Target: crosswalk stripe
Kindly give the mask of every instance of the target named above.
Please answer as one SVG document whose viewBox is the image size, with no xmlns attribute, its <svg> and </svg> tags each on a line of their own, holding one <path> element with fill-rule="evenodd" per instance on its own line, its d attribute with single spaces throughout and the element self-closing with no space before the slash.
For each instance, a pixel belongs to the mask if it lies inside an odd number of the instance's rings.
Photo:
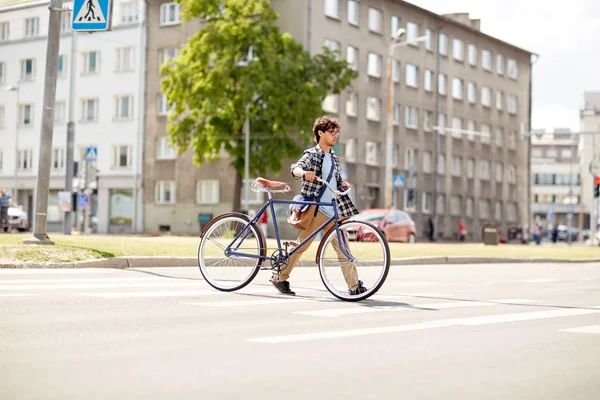
<svg viewBox="0 0 600 400">
<path fill-rule="evenodd" d="M 523 282 L 534 283 L 546 283 L 555 282 L 559 281 L 559 279 L 547 278 L 542 278 L 538 279 L 534 279 L 526 280 Z"/>
<path fill-rule="evenodd" d="M 585 333 L 600 334 L 600 325 L 596 325 L 592 326 L 587 326 L 569 329 L 558 330 L 564 332 L 581 333 Z"/>
<path fill-rule="evenodd" d="M 84 289 L 107 288 L 118 288 L 153 287 L 178 287 L 201 286 L 208 286 L 204 281 L 199 281 L 197 282 L 159 282 L 137 283 L 90 283 L 68 284 L 55 284 L 45 285 L 41 284 L 25 285 L 10 285 L 0 286 L 0 290 L 39 290 L 62 289 Z"/>
<path fill-rule="evenodd" d="M 422 323 L 394 326 L 346 330 L 317 332 L 313 333 L 254 338 L 247 339 L 251 342 L 266 343 L 272 344 L 275 343 L 288 343 L 306 341 L 359 336 L 406 331 L 410 331 L 451 326 L 473 326 L 502 323 L 544 319 L 600 313 L 600 307 L 595 307 L 599 309 L 564 309 L 494 315 L 439 320 Z"/>
<path fill-rule="evenodd" d="M 407 306 L 403 305 L 378 306 L 330 309 L 309 311 L 297 311 L 292 313 L 303 315 L 323 317 L 333 317 L 335 318 L 346 315 L 395 311 L 405 311 L 416 310 L 425 308 L 438 309 L 451 309 L 458 308 L 481 307 L 503 305 L 510 305 L 507 303 L 533 303 L 537 301 L 533 300 L 512 299 L 506 300 L 467 301 L 460 301 L 441 303 L 417 304 L 412 304 Z"/>
<path fill-rule="evenodd" d="M 38 294 L 30 294 L 12 293 L 0 293 L 0 297 L 23 297 L 38 296 Z"/>
<path fill-rule="evenodd" d="M 89 268 L 79 268 L 51 269 L 27 268 L 22 269 L 0 269 L 0 275 L 20 275 L 43 274 L 111 274 L 115 272 L 115 271 L 111 269 Z"/>
<path fill-rule="evenodd" d="M 151 277 L 130 277 L 128 278 L 88 278 L 44 279 L 25 279 L 4 281 L 0 282 L 0 286 L 6 285 L 25 284 L 48 283 L 71 283 L 94 282 L 108 282 L 131 281 L 156 281 L 171 282 L 174 280 L 169 278 Z"/>
<path fill-rule="evenodd" d="M 196 305 L 208 307 L 242 307 L 246 306 L 269 305 L 297 303 L 307 303 L 319 301 L 328 301 L 323 299 L 299 298 L 289 296 L 291 297 L 287 297 L 276 299 L 263 299 L 240 301 L 231 301 L 209 302 L 193 302 L 181 303 L 188 305 Z M 333 301 L 335 300 L 328 300 Z"/>
<path fill-rule="evenodd" d="M 128 298 L 151 297 L 179 297 L 194 296 L 207 295 L 214 294 L 214 292 L 205 290 L 198 290 L 196 291 L 164 291 L 142 292 L 116 292 L 94 293 L 80 293 L 79 295 L 91 297 L 108 298 Z"/>
</svg>

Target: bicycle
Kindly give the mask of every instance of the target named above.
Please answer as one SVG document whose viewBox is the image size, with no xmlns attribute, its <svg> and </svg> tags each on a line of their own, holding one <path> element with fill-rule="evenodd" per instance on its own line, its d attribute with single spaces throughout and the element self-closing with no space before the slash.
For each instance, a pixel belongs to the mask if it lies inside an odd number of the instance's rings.
<svg viewBox="0 0 600 400">
<path fill-rule="evenodd" d="M 372 296 L 380 289 L 388 275 L 390 264 L 390 249 L 384 234 L 376 227 L 368 222 L 349 219 L 340 223 L 337 205 L 338 196 L 347 194 L 351 189 L 342 192 L 332 188 L 325 180 L 317 177 L 332 193 L 332 201 L 326 202 L 284 200 L 273 199 L 273 193 L 284 193 L 290 191 L 290 187 L 286 183 L 258 178 L 252 183 L 251 189 L 256 192 L 268 192 L 268 200 L 251 220 L 246 214 L 233 212 L 222 214 L 212 219 L 202 230 L 198 250 L 198 260 L 200 271 L 207 283 L 217 290 L 229 292 L 242 289 L 254 279 L 260 270 L 283 271 L 287 266 L 290 257 L 303 246 L 309 243 L 333 221 L 333 225 L 323 235 L 316 253 L 315 261 L 318 266 L 321 279 L 327 290 L 338 299 L 346 301 L 360 301 Z M 334 215 L 326 221 L 314 232 L 299 243 L 281 241 L 274 204 L 290 204 L 333 206 Z M 264 234 L 257 222 L 268 207 L 271 211 L 277 246 L 271 255 L 267 255 L 268 248 Z M 348 292 L 349 281 L 357 282 L 360 277 L 368 291 L 360 294 L 352 295 Z M 343 279 L 339 289 L 329 278 L 329 272 L 342 271 Z M 225 271 L 229 265 L 233 264 L 233 276 Z M 356 257 L 360 251 L 364 251 L 366 260 Z M 370 277 L 375 278 L 370 283 L 365 280 Z M 350 242 L 358 244 L 350 248 Z M 358 266 L 362 269 L 358 275 Z M 267 261 L 271 264 L 263 266 Z M 289 252 L 287 247 L 293 247 Z"/>
</svg>

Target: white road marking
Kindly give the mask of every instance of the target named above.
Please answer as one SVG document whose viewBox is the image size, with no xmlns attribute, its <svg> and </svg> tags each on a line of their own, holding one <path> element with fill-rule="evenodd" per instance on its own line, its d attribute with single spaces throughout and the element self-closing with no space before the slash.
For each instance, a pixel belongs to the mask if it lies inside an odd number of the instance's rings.
<svg viewBox="0 0 600 400">
<path fill-rule="evenodd" d="M 107 274 L 111 274 L 116 271 L 112 269 L 88 268 L 73 268 L 57 269 L 51 268 L 47 269 L 31 268 L 32 269 L 27 268 L 21 269 L 12 268 L 10 269 L 0 269 L 0 275 L 16 275 L 39 274 Z"/>
<path fill-rule="evenodd" d="M 209 295 L 215 293 L 211 291 L 202 290 L 197 291 L 164 291 L 142 292 L 117 292 L 95 293 L 80 293 L 79 295 L 92 297 L 109 298 L 128 298 L 151 297 L 180 297 L 202 295 Z"/>
<path fill-rule="evenodd" d="M 23 284 L 50 283 L 60 283 L 103 282 L 133 281 L 156 281 L 173 282 L 173 278 L 149 277 L 142 277 L 138 278 L 134 277 L 128 278 L 76 278 L 68 279 L 70 278 L 62 279 L 29 279 L 9 280 L 0 282 L 0 286 L 4 285 Z"/>
<path fill-rule="evenodd" d="M 152 282 L 144 283 L 90 283 L 68 284 L 54 284 L 46 285 L 40 284 L 26 285 L 0 285 L 0 290 L 40 290 L 63 289 L 84 289 L 107 288 L 119 288 L 152 287 L 177 287 L 200 286 L 208 286 L 204 281 L 199 281 L 197 282 L 160 282 L 150 283 Z"/>
<path fill-rule="evenodd" d="M 557 279 L 549 278 L 546 278 L 542 279 L 534 279 L 526 280 L 523 282 L 534 283 L 542 283 L 557 282 L 561 280 Z"/>
<path fill-rule="evenodd" d="M 359 336 L 406 331 L 410 331 L 451 326 L 472 326 L 543 319 L 582 315 L 600 313 L 600 305 L 597 310 L 587 309 L 565 309 L 494 315 L 440 320 L 422 323 L 394 326 L 347 330 L 318 332 L 306 334 L 302 334 L 255 338 L 247 339 L 251 342 L 268 343 L 288 343 L 306 341 Z"/>
<path fill-rule="evenodd" d="M 303 303 L 319 301 L 323 301 L 322 299 L 318 299 L 298 298 L 290 296 L 285 298 L 275 299 L 263 299 L 240 301 L 231 301 L 209 302 L 193 302 L 181 303 L 188 305 L 196 305 L 210 307 L 238 307 L 249 306 L 264 305 L 298 303 Z"/>
<path fill-rule="evenodd" d="M 504 303 L 535 303 L 535 300 L 512 299 L 506 300 L 471 301 L 461 301 L 441 303 L 436 303 L 407 305 L 374 306 L 370 307 L 365 306 L 359 307 L 317 310 L 311 311 L 296 311 L 295 314 L 323 317 L 338 317 L 348 315 L 393 311 L 406 311 L 417 310 L 421 308 L 444 309 L 479 307 L 505 305 L 510 305 Z"/>
<path fill-rule="evenodd" d="M 8 293 L 0 293 L 0 297 L 25 297 L 34 296 L 38 296 L 38 294 L 26 294 Z"/>
<path fill-rule="evenodd" d="M 586 326 L 577 328 L 558 330 L 562 332 L 585 333 L 600 334 L 600 325 L 596 325 L 594 326 Z"/>
</svg>

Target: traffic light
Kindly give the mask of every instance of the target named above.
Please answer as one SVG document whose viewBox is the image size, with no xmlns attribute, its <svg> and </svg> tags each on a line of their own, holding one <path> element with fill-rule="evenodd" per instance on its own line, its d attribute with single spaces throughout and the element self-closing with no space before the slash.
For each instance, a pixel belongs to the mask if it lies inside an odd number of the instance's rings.
<svg viewBox="0 0 600 400">
<path fill-rule="evenodd" d="M 594 180 L 594 197 L 596 198 L 600 197 L 600 177 L 595 177 Z"/>
</svg>

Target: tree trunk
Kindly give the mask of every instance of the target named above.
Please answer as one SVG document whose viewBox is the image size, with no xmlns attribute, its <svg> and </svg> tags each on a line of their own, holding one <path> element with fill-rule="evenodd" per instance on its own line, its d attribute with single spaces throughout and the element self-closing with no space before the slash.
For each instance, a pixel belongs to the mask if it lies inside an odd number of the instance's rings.
<svg viewBox="0 0 600 400">
<path fill-rule="evenodd" d="M 238 212 L 242 209 L 241 204 L 241 197 L 242 181 L 242 177 L 240 173 L 236 171 L 235 174 L 234 194 L 233 199 L 233 210 L 231 211 Z"/>
</svg>

